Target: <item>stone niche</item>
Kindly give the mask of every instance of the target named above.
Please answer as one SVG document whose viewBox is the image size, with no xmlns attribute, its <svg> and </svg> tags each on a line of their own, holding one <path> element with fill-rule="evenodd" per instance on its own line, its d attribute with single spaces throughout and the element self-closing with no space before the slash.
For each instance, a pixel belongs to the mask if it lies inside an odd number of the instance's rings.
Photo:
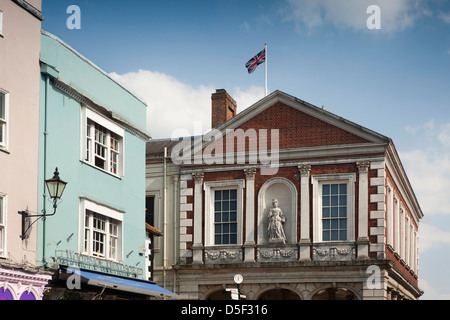
<svg viewBox="0 0 450 320">
<path fill-rule="evenodd" d="M 297 239 L 297 190 L 291 181 L 287 179 L 278 177 L 266 181 L 260 189 L 258 196 L 258 245 L 281 246 L 288 244 L 296 243 Z M 269 234 L 268 230 L 269 224 L 269 220 L 268 215 L 273 205 L 273 199 L 277 199 L 279 208 L 280 208 L 283 214 L 285 221 L 282 225 L 286 241 L 269 241 Z"/>
</svg>

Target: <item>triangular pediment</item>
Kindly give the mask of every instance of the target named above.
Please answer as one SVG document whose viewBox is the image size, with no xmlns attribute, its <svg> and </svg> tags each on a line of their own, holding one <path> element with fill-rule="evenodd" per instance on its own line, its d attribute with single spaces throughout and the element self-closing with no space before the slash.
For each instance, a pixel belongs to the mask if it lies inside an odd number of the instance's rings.
<svg viewBox="0 0 450 320">
<path fill-rule="evenodd" d="M 276 91 L 240 113 L 204 137 L 203 148 L 209 144 L 204 141 L 215 144 L 213 136 L 219 132 L 224 137 L 239 131 L 245 135 L 248 143 L 252 140 L 259 140 L 259 133 L 266 129 L 268 138 L 273 130 L 278 130 L 279 150 L 310 148 L 323 148 L 327 146 L 360 145 L 380 144 L 386 145 L 390 139 L 336 115 L 280 91 Z M 244 150 L 252 151 L 252 144 L 250 143 Z M 224 145 L 224 154 L 227 149 Z M 255 139 L 254 132 L 258 135 Z M 258 146 L 257 142 L 253 146 Z"/>
</svg>

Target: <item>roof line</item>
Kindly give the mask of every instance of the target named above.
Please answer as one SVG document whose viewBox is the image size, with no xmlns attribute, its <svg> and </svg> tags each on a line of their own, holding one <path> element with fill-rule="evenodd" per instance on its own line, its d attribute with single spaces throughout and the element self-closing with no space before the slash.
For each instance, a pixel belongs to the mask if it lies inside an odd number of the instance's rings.
<svg viewBox="0 0 450 320">
<path fill-rule="evenodd" d="M 130 94 L 145 105 L 147 108 L 148 104 L 145 101 L 123 85 L 123 84 L 114 79 L 105 71 L 99 67 L 94 63 L 86 57 L 72 47 L 68 44 L 55 35 L 43 29 L 41 29 L 41 34 L 45 35 L 59 42 L 85 62 L 92 66 L 94 68 L 112 81 L 121 87 Z"/>
<path fill-rule="evenodd" d="M 23 9 L 27 11 L 32 15 L 41 21 L 45 20 L 44 19 L 44 18 L 41 11 L 30 4 L 27 1 L 23 0 L 11 0 L 15 3 L 23 8 Z"/>
</svg>

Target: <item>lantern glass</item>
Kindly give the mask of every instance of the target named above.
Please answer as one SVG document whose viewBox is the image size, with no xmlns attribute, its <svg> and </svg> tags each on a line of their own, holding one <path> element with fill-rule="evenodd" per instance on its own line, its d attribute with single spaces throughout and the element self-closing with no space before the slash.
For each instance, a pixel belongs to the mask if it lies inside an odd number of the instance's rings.
<svg viewBox="0 0 450 320">
<path fill-rule="evenodd" d="M 53 178 L 49 179 L 45 181 L 51 198 L 53 199 L 57 198 L 60 199 L 62 195 L 67 183 L 63 181 L 59 178 L 59 173 L 56 167 Z"/>
</svg>

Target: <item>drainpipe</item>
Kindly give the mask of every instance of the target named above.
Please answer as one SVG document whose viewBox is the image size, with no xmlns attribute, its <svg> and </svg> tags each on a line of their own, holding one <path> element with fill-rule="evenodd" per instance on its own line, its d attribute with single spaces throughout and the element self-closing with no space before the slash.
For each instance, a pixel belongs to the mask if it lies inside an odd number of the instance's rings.
<svg viewBox="0 0 450 320">
<path fill-rule="evenodd" d="M 166 161 L 167 155 L 167 147 L 164 148 L 163 169 L 163 224 L 163 287 L 166 288 L 166 277 L 167 257 L 167 165 Z"/>
<path fill-rule="evenodd" d="M 43 135 L 44 133 L 43 152 L 43 179 L 44 177 L 43 186 L 43 207 L 42 212 L 45 213 L 46 211 L 46 191 L 47 193 L 45 182 L 47 162 L 47 134 L 48 136 L 47 127 L 48 99 L 49 94 L 50 82 L 50 78 L 57 79 L 60 73 L 53 67 L 42 62 L 41 61 L 40 70 L 45 79 L 44 108 L 44 128 Z M 45 251 L 46 243 L 46 221 L 44 216 L 42 227 L 42 261 L 44 268 L 47 264 L 46 257 L 46 249 Z"/>
<path fill-rule="evenodd" d="M 42 211 L 45 215 L 46 209 L 46 188 L 45 181 L 46 171 L 47 139 L 47 109 L 48 97 L 49 79 L 48 75 L 44 75 L 45 77 L 45 90 L 44 113 L 44 128 L 43 135 L 44 133 L 43 152 L 43 176 L 44 180 L 43 189 L 43 207 Z M 42 247 L 42 262 L 44 267 L 46 266 L 45 249 L 46 237 L 45 239 L 46 229 L 46 219 L 44 216 L 42 223 L 42 240 L 43 238 Z"/>
<path fill-rule="evenodd" d="M 177 261 L 177 244 L 178 226 L 179 217 L 178 216 L 178 210 L 179 206 L 178 203 L 179 197 L 178 195 L 179 177 L 178 175 L 174 175 L 173 178 L 174 189 L 173 208 L 173 234 L 172 238 L 173 244 L 173 255 L 174 261 Z M 175 293 L 177 292 L 176 287 L 176 271 L 177 270 L 173 269 L 173 292 Z"/>
</svg>

